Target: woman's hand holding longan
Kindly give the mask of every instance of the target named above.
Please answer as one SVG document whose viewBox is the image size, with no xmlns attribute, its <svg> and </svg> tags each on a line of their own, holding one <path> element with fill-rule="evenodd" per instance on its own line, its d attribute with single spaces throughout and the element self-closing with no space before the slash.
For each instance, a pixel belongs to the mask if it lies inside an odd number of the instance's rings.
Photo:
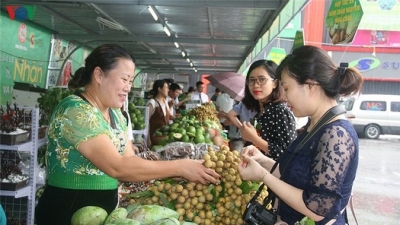
<svg viewBox="0 0 400 225">
<path fill-rule="evenodd" d="M 244 180 L 257 181 L 261 181 L 267 171 L 266 169 L 265 169 L 257 162 L 249 156 L 248 155 L 244 155 L 241 161 L 238 166 L 238 170 L 241 176 Z"/>
<path fill-rule="evenodd" d="M 248 156 L 250 157 L 263 166 L 265 161 L 267 157 L 256 148 L 255 146 L 251 145 L 250 146 L 244 147 L 241 152 L 242 157 L 244 156 Z"/>
<path fill-rule="evenodd" d="M 190 181 L 197 182 L 199 182 L 205 185 L 209 183 L 211 183 L 215 184 L 219 183 L 220 175 L 217 174 L 213 169 L 207 168 L 203 165 L 204 161 L 205 160 L 199 160 L 183 159 L 182 162 L 183 163 L 182 168 L 182 176 L 186 179 Z"/>
</svg>

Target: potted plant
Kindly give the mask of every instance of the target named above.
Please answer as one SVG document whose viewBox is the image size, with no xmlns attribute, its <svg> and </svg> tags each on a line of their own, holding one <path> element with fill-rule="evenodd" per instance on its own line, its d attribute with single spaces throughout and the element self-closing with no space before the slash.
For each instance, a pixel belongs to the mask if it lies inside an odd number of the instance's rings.
<svg viewBox="0 0 400 225">
<path fill-rule="evenodd" d="M 6 107 L 0 106 L 0 131 L 1 129 L 0 138 L 0 143 L 7 145 L 13 145 L 25 142 L 29 139 L 29 133 L 25 130 L 19 128 L 24 125 L 23 122 L 23 117 L 25 113 L 24 110 L 20 110 L 15 102 L 12 108 L 10 103 L 7 102 Z"/>
</svg>

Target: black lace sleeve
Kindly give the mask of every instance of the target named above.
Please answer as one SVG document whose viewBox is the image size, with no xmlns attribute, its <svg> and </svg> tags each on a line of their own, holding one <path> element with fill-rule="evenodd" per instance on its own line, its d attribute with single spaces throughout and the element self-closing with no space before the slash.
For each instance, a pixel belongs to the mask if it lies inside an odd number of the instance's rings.
<svg viewBox="0 0 400 225">
<path fill-rule="evenodd" d="M 314 158 L 310 172 L 310 179 L 308 184 L 303 193 L 303 199 L 306 205 L 310 210 L 319 215 L 328 218 L 335 218 L 340 212 L 343 206 L 347 204 L 342 202 L 343 196 L 348 194 L 343 192 L 345 189 L 347 193 L 352 190 L 350 189 L 342 187 L 347 183 L 351 182 L 351 186 L 353 181 L 348 179 L 350 177 L 354 178 L 356 170 L 351 164 L 353 161 L 352 159 L 357 148 L 351 136 L 347 130 L 341 126 L 333 126 L 325 130 L 324 130 L 319 142 L 315 147 L 316 157 Z"/>
</svg>

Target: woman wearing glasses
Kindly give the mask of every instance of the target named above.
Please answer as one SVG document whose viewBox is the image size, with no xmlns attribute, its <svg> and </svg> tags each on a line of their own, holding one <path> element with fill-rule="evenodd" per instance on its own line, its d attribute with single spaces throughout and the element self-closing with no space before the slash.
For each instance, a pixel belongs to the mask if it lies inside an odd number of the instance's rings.
<svg viewBox="0 0 400 225">
<path fill-rule="evenodd" d="M 274 159 L 277 159 L 296 137 L 296 125 L 294 116 L 286 104 L 284 97 L 284 93 L 279 80 L 276 79 L 275 74 L 277 66 L 275 62 L 267 60 L 258 60 L 251 65 L 246 78 L 245 95 L 242 102 L 247 108 L 258 112 L 254 119 L 254 125 L 248 121 L 244 121 L 241 130 L 243 139 L 251 143 L 261 149 L 265 154 Z"/>
<path fill-rule="evenodd" d="M 294 115 L 301 117 L 309 117 L 310 119 L 304 130 L 283 154 L 278 163 L 276 169 L 272 174 L 268 172 L 275 165 L 276 161 L 264 156 L 256 148 L 250 147 L 242 151 L 242 160 L 239 164 L 238 169 L 244 180 L 261 181 L 273 191 L 279 199 L 277 210 L 277 215 L 288 224 L 295 224 L 306 216 L 314 220 L 316 225 L 328 224 L 335 225 L 346 225 L 346 214 L 345 210 L 351 196 L 353 186 L 356 175 L 359 157 L 359 146 L 357 134 L 353 126 L 342 113 L 344 113 L 338 106 L 336 99 L 341 96 L 350 96 L 359 93 L 362 88 L 363 77 L 357 69 L 342 65 L 338 67 L 326 51 L 318 47 L 312 46 L 299 46 L 282 61 L 277 71 L 277 78 L 281 80 L 288 103 L 292 108 Z"/>
</svg>

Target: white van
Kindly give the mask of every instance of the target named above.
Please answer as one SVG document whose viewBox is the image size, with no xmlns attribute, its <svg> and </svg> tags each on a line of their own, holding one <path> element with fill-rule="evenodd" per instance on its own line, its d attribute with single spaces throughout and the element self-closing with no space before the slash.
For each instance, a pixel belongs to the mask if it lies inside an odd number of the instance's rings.
<svg viewBox="0 0 400 225">
<path fill-rule="evenodd" d="M 374 95 L 366 94 L 364 95 L 355 96 L 342 103 L 345 107 L 346 111 L 346 116 L 353 125 L 359 136 L 360 137 L 364 137 L 372 139 L 378 138 L 380 134 L 387 134 L 400 135 L 400 95 Z"/>
</svg>

